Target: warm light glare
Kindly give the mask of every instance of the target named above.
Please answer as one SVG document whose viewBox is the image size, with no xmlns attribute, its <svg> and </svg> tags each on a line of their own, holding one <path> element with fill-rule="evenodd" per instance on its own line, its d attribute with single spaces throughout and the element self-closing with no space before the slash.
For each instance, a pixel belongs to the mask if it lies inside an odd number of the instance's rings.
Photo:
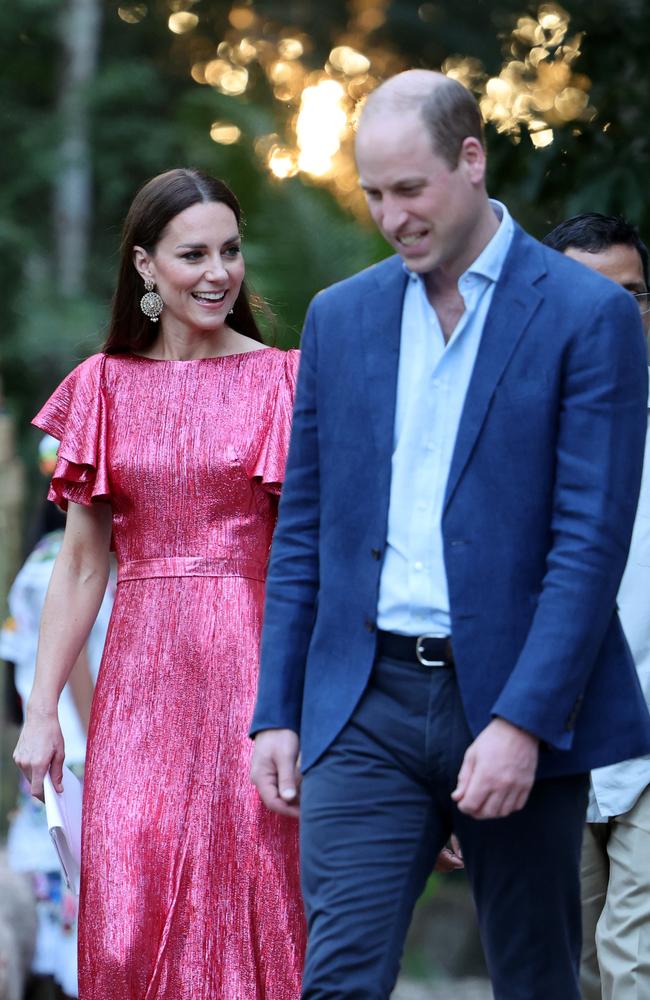
<svg viewBox="0 0 650 1000">
<path fill-rule="evenodd" d="M 331 188 L 341 203 L 358 214 L 367 215 L 355 168 L 353 144 L 356 125 L 367 97 L 381 81 L 408 67 L 402 55 L 385 39 L 373 34 L 386 20 L 390 0 L 350 0 L 348 23 L 335 41 L 325 64 L 316 69 L 306 56 L 313 49 L 309 35 L 288 24 L 281 25 L 258 14 L 247 0 L 236 0 L 228 13 L 229 28 L 209 57 L 200 38 L 192 42 L 191 77 L 199 84 L 206 84 L 231 97 L 242 96 L 263 78 L 280 107 L 278 133 L 259 135 L 252 141 L 256 156 L 279 181 L 302 173 Z M 572 67 L 579 57 L 583 34 L 569 35 L 570 15 L 556 2 L 543 2 L 534 13 L 519 16 L 504 43 L 504 59 L 501 71 L 490 78 L 479 58 L 451 54 L 440 69 L 477 95 L 483 119 L 516 145 L 525 140 L 540 150 L 552 143 L 559 129 L 592 120 L 597 111 L 589 104 L 590 80 Z M 168 0 L 169 26 L 179 34 L 189 31 L 198 24 L 197 16 L 180 7 L 194 8 L 194 0 Z M 212 141 L 226 145 L 240 141 L 242 131 L 230 122 L 213 122 L 210 131 Z M 424 2 L 415 8 L 426 32 L 440 19 L 440 4 Z M 120 6 L 119 15 L 132 24 L 146 14 L 145 3 Z M 571 134 L 578 137 L 582 129 L 574 127 Z"/>
<path fill-rule="evenodd" d="M 278 44 L 278 52 L 283 59 L 292 60 L 298 59 L 304 54 L 304 47 L 301 41 L 295 38 L 282 38 Z"/>
<path fill-rule="evenodd" d="M 270 151 L 267 158 L 267 163 L 269 168 L 275 177 L 282 180 L 295 175 L 298 170 L 294 154 L 289 149 L 278 146 L 273 146 Z"/>
<path fill-rule="evenodd" d="M 228 15 L 231 25 L 238 30 L 244 30 L 249 29 L 255 23 L 256 17 L 255 13 L 251 9 L 244 7 L 233 7 Z"/>
<path fill-rule="evenodd" d="M 209 61 L 205 66 L 203 71 L 206 82 L 212 86 L 219 87 L 224 74 L 231 70 L 230 63 L 222 59 L 215 59 Z"/>
<path fill-rule="evenodd" d="M 533 144 L 536 148 L 542 148 L 552 144 L 554 137 L 553 129 L 544 129 L 539 131 L 531 133 L 530 137 Z"/>
<path fill-rule="evenodd" d="M 367 57 L 348 46 L 340 46 L 333 49 L 330 53 L 329 58 L 329 62 L 334 69 L 349 76 L 353 76 L 367 73 L 370 67 L 370 61 Z"/>
<path fill-rule="evenodd" d="M 198 23 L 199 19 L 198 16 L 188 11 L 180 11 L 171 15 L 168 20 L 168 26 L 171 31 L 176 34 L 183 34 L 194 29 Z"/>
<path fill-rule="evenodd" d="M 127 6 L 119 6 L 117 12 L 119 17 L 125 22 L 131 24 L 136 24 L 143 20 L 147 13 L 147 8 L 145 4 L 134 4 Z"/>
<path fill-rule="evenodd" d="M 258 51 L 256 45 L 247 38 L 242 38 L 232 53 L 232 57 L 238 62 L 245 64 L 252 62 L 257 57 Z"/>
<path fill-rule="evenodd" d="M 342 103 L 346 93 L 339 82 L 329 79 L 323 79 L 320 83 L 308 87 L 303 91 L 300 110 L 296 125 L 296 134 L 299 151 L 298 164 L 300 169 L 317 177 L 322 176 L 331 170 L 333 157 L 339 150 L 342 136 L 347 126 L 347 115 Z"/>
<path fill-rule="evenodd" d="M 570 121 L 587 118 L 595 112 L 589 107 L 588 90 L 591 82 L 587 77 L 573 73 L 572 64 L 580 53 L 581 34 L 568 39 L 569 15 L 558 4 L 546 3 L 539 8 L 537 18 L 520 17 L 513 32 L 508 50 L 514 57 L 503 66 L 499 76 L 488 79 L 479 102 L 484 121 L 493 123 L 497 130 L 513 137 L 521 136 L 522 127 L 526 128 L 535 147 L 541 149 L 554 141 L 554 127 Z"/>
<path fill-rule="evenodd" d="M 248 72 L 244 67 L 228 69 L 221 77 L 218 87 L 223 93 L 233 96 L 237 96 L 243 94 L 247 88 L 248 80 Z"/>
<path fill-rule="evenodd" d="M 237 143 L 241 136 L 241 131 L 237 126 L 222 122 L 217 121 L 212 124 L 210 131 L 210 137 L 215 142 L 224 145 L 231 145 Z"/>
</svg>

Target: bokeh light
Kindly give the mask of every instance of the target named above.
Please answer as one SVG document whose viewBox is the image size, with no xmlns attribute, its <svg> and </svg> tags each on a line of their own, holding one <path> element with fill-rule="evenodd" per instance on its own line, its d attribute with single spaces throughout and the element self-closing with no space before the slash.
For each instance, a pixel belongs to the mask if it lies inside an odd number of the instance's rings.
<svg viewBox="0 0 650 1000">
<path fill-rule="evenodd" d="M 183 34 L 192 30 L 197 26 L 199 19 L 197 15 L 188 11 L 184 10 L 171 14 L 168 20 L 168 26 L 171 31 L 176 34 Z"/>
<path fill-rule="evenodd" d="M 226 145 L 232 145 L 238 142 L 241 137 L 241 130 L 238 126 L 224 122 L 216 121 L 212 123 L 210 130 L 210 136 L 213 141 L 219 144 Z"/>
<path fill-rule="evenodd" d="M 374 33 L 386 22 L 389 0 L 348 0 L 349 19 L 344 31 L 336 38 L 324 64 L 316 68 L 309 58 L 314 43 L 307 33 L 288 23 L 283 25 L 268 21 L 248 2 L 240 0 L 229 7 L 227 32 L 212 51 L 195 47 L 189 61 L 192 80 L 236 99 L 264 81 L 281 109 L 279 134 L 252 137 L 255 154 L 274 178 L 282 181 L 297 174 L 330 188 L 340 201 L 356 213 L 365 214 L 365 201 L 357 182 L 353 151 L 354 129 L 366 98 L 383 79 L 408 67 L 400 53 Z M 557 129 L 571 124 L 573 137 L 581 134 L 580 124 L 593 118 L 596 110 L 589 104 L 590 79 L 574 70 L 582 42 L 582 34 L 570 32 L 570 16 L 558 3 L 546 2 L 533 14 L 520 15 L 504 42 L 504 62 L 498 75 L 490 76 L 479 59 L 458 54 L 449 56 L 440 69 L 476 94 L 484 121 L 508 137 L 514 145 L 527 140 L 538 150 L 553 144 Z M 191 10 L 193 0 L 170 0 L 169 27 L 178 34 L 190 33 L 199 20 Z M 216 143 L 231 144 L 242 139 L 238 126 L 214 121 L 209 134 Z M 120 6 L 118 15 L 131 24 L 147 15 L 144 3 Z M 417 13 L 424 25 L 434 23 L 440 12 L 435 3 L 422 3 Z"/>
</svg>

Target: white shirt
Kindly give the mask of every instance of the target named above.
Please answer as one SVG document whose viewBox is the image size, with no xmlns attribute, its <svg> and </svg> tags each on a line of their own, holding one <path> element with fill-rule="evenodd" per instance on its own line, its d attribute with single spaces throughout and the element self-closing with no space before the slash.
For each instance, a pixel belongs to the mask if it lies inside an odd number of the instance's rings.
<svg viewBox="0 0 650 1000">
<path fill-rule="evenodd" d="M 632 653 L 646 701 L 650 707 L 650 401 L 641 490 L 628 559 L 618 595 L 619 612 L 624 631 Z M 591 776 L 592 789 L 587 816 L 588 821 L 597 822 L 629 811 L 650 782 L 650 755 L 595 769 Z"/>
<path fill-rule="evenodd" d="M 490 202 L 501 224 L 486 247 L 459 279 L 458 287 L 466 308 L 446 345 L 437 314 L 428 301 L 423 277 L 410 272 L 403 305 L 386 552 L 380 580 L 377 623 L 380 629 L 413 636 L 428 632 L 450 633 L 450 613 L 441 524 L 445 491 L 462 411 L 494 290 L 513 237 L 514 223 L 504 205 L 494 201 Z"/>
</svg>

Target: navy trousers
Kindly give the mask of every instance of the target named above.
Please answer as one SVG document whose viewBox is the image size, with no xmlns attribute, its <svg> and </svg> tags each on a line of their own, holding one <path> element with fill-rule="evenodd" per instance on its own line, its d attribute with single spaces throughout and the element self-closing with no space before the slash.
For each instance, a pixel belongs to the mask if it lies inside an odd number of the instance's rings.
<svg viewBox="0 0 650 1000">
<path fill-rule="evenodd" d="M 453 831 L 459 838 L 478 913 L 481 935 L 496 1000 L 579 1000 L 578 972 L 581 941 L 579 863 L 588 785 L 587 775 L 537 781 L 523 811 L 498 820 L 474 820 L 462 814 L 450 798 L 465 751 L 471 740 L 453 671 L 384 658 L 376 661 L 371 682 L 353 716 L 329 750 L 304 776 L 301 797 L 301 844 L 304 896 L 310 932 L 303 988 L 303 1000 L 387 1000 L 395 984 L 405 937 L 415 902 L 422 891 L 439 852 Z"/>
</svg>

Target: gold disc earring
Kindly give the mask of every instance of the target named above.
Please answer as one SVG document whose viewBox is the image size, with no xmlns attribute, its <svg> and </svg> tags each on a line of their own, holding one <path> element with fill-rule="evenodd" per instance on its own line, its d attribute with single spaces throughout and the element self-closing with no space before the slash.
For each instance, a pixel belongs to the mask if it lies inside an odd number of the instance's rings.
<svg viewBox="0 0 650 1000">
<path fill-rule="evenodd" d="M 140 307 L 143 313 L 153 322 L 158 322 L 158 319 L 164 307 L 163 301 L 160 295 L 154 290 L 155 286 L 154 282 L 150 278 L 144 281 L 145 292 L 140 301 Z"/>
</svg>

